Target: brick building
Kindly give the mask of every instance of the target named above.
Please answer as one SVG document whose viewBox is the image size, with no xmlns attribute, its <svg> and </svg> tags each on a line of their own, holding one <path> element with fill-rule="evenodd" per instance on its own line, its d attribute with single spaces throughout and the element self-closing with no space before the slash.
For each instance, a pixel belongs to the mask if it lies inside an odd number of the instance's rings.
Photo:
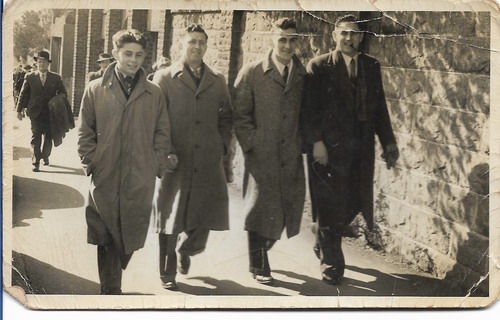
<svg viewBox="0 0 500 320">
<path fill-rule="evenodd" d="M 386 96 L 401 153 L 396 170 L 388 171 L 382 161 L 376 162 L 375 209 L 376 231 L 367 237 L 372 245 L 401 257 L 402 261 L 409 263 L 440 278 L 446 278 L 470 287 L 488 274 L 489 220 L 488 178 L 489 164 L 489 128 L 490 12 L 423 12 L 395 13 L 361 12 L 361 18 L 369 21 L 363 46 L 366 52 L 376 57 L 381 63 Z M 71 97 L 75 115 L 77 115 L 88 72 L 98 69 L 95 61 L 99 52 L 112 50 L 111 36 L 121 28 L 133 27 L 145 32 L 148 38 L 148 55 L 145 67 L 148 72 L 152 63 L 161 55 L 174 59 L 180 58 L 179 38 L 185 26 L 191 23 L 202 23 L 210 36 L 205 61 L 225 74 L 231 87 L 242 64 L 263 57 L 269 49 L 268 31 L 273 20 L 284 15 L 296 19 L 303 35 L 299 56 L 305 64 L 312 56 L 330 51 L 334 45 L 331 38 L 332 22 L 344 12 L 301 12 L 128 10 L 109 10 L 79 9 L 55 11 L 51 47 L 53 57 L 57 57 L 51 68 L 62 75 Z M 486 290 L 488 281 L 482 281 L 479 290 Z M 236 158 L 236 165 L 241 167 L 241 155 Z M 381 160 L 379 149 L 376 158 Z"/>
</svg>

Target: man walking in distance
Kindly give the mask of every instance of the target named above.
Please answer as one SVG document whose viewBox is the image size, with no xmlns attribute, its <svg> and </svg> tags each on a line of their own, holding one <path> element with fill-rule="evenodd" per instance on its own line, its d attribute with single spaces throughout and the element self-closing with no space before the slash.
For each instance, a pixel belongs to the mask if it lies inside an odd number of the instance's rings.
<svg viewBox="0 0 500 320">
<path fill-rule="evenodd" d="M 23 110 L 27 108 L 27 114 L 31 122 L 32 137 L 31 141 L 32 171 L 39 172 L 40 159 L 44 161 L 44 165 L 49 165 L 49 158 L 51 154 L 52 146 L 52 140 L 50 126 L 50 113 L 48 103 L 50 99 L 59 94 L 66 94 L 66 90 L 59 75 L 48 70 L 49 66 L 51 62 L 49 53 L 46 51 L 41 51 L 34 58 L 38 65 L 38 71 L 26 74 L 24 80 L 17 105 L 17 119 L 22 120 L 24 116 Z M 43 139 L 43 148 L 42 145 L 42 137 Z"/>
<path fill-rule="evenodd" d="M 179 165 L 175 171 L 165 175 L 161 182 L 155 204 L 155 222 L 156 230 L 159 234 L 160 274 L 163 287 L 170 290 L 177 290 L 176 276 L 177 255 L 175 251 L 179 235 L 183 232 L 186 237 L 179 247 L 179 264 L 178 269 L 181 274 L 187 274 L 190 267 L 190 257 L 204 251 L 210 230 L 225 230 L 229 229 L 228 214 L 228 194 L 222 159 L 229 147 L 232 124 L 232 109 L 227 86 L 223 75 L 213 70 L 202 61 L 207 48 L 208 37 L 201 25 L 191 25 L 186 30 L 182 42 L 183 58 L 166 69 L 157 70 L 152 81 L 160 86 L 166 98 L 172 127 L 172 137 L 179 159 Z"/>
<path fill-rule="evenodd" d="M 316 252 L 321 261 L 322 280 L 330 284 L 339 285 L 344 273 L 345 263 L 341 245 L 342 236 L 358 212 L 362 213 L 370 229 L 373 225 L 373 184 L 375 143 L 374 136 L 378 136 L 384 151 L 383 156 L 387 163 L 387 168 L 394 167 L 399 154 L 389 117 L 382 84 L 380 66 L 377 60 L 358 51 L 363 37 L 355 16 L 347 15 L 336 20 L 333 38 L 337 46 L 333 52 L 312 59 L 308 65 L 306 104 L 304 110 L 304 135 L 310 150 L 308 155 L 310 188 L 313 214 L 318 224 Z"/>
<path fill-rule="evenodd" d="M 100 67 L 99 71 L 91 72 L 88 74 L 88 78 L 89 82 L 95 79 L 102 77 L 106 69 L 113 61 L 113 57 L 108 53 L 103 53 L 99 54 L 99 59 L 96 61 Z"/>
<path fill-rule="evenodd" d="M 145 59 L 146 39 L 138 30 L 121 30 L 113 36 L 113 55 L 116 61 L 107 68 L 102 78 L 93 81 L 87 86 L 81 103 L 78 150 L 86 175 L 91 175 L 91 185 L 86 214 L 88 229 L 88 242 L 97 246 L 99 276 L 101 287 L 101 294 L 120 294 L 122 273 L 134 252 L 144 246 L 150 219 L 156 177 L 161 177 L 164 173 L 174 169 L 177 162 L 171 145 L 169 120 L 165 100 L 160 88 L 147 80 L 145 71 L 141 67 Z"/>
<path fill-rule="evenodd" d="M 245 160 L 245 169 L 243 185 L 243 191 L 246 213 L 245 229 L 248 233 L 250 268 L 250 272 L 259 283 L 268 284 L 273 282 L 267 252 L 280 237 L 285 227 L 288 238 L 298 234 L 304 205 L 305 191 L 304 173 L 299 135 L 299 116 L 303 90 L 305 70 L 295 53 L 298 43 L 298 30 L 295 22 L 285 18 L 275 22 L 272 31 L 273 48 L 263 60 L 251 63 L 243 67 L 235 81 L 234 96 L 235 114 L 234 118 L 235 132 L 243 152 Z"/>
</svg>

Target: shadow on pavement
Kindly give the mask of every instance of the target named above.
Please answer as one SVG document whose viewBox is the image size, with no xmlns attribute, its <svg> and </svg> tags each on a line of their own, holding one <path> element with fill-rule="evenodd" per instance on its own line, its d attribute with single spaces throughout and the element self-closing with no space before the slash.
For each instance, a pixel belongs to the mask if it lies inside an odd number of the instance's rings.
<svg viewBox="0 0 500 320">
<path fill-rule="evenodd" d="M 192 277 L 188 279 L 200 280 L 209 285 L 216 288 L 210 288 L 198 286 L 192 286 L 178 281 L 179 292 L 196 295 L 245 295 L 268 296 L 284 296 L 284 295 L 272 291 L 243 286 L 233 281 L 227 280 L 220 280 L 209 277 Z M 262 285 L 262 289 L 266 287 L 265 285 Z"/>
<path fill-rule="evenodd" d="M 12 254 L 12 286 L 16 285 L 22 287 L 26 293 L 35 294 L 68 294 L 91 295 L 99 294 L 100 290 L 100 285 L 94 282 L 56 268 L 48 264 L 27 255 L 13 251 Z"/>
<path fill-rule="evenodd" d="M 79 175 L 84 176 L 85 174 L 83 169 L 79 168 L 65 167 L 66 166 L 52 165 L 52 164 L 47 167 L 48 166 L 41 166 L 40 168 L 40 172 L 54 173 L 57 174 L 68 174 Z M 67 170 L 65 171 L 57 171 L 49 170 L 52 168 L 60 169 Z"/>
<path fill-rule="evenodd" d="M 13 227 L 29 226 L 26 220 L 36 218 L 42 218 L 42 210 L 46 210 L 72 208 L 81 208 L 84 204 L 84 198 L 79 191 L 66 185 L 34 179 L 15 176 L 13 176 L 13 211 L 12 215 Z"/>
<path fill-rule="evenodd" d="M 446 281 L 412 274 L 387 274 L 374 269 L 367 269 L 354 266 L 346 266 L 346 269 L 375 278 L 373 281 L 362 281 L 355 279 L 345 277 L 341 285 L 337 286 L 328 285 L 318 278 L 313 278 L 288 271 L 280 270 L 273 270 L 273 273 L 285 275 L 290 278 L 297 279 L 303 281 L 301 284 L 293 283 L 280 280 L 276 281 L 276 285 L 285 288 L 296 291 L 301 295 L 308 296 L 331 296 L 335 295 L 346 296 L 465 296 L 466 292 L 459 291 Z"/>
<path fill-rule="evenodd" d="M 22 158 L 31 158 L 30 148 L 20 147 L 18 147 L 14 146 L 13 149 L 13 160 L 18 160 Z"/>
</svg>

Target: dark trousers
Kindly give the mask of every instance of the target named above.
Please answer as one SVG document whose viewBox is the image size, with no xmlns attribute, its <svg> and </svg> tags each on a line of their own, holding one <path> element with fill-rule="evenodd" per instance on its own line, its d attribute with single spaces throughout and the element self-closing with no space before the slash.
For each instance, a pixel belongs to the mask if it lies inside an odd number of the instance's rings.
<svg viewBox="0 0 500 320">
<path fill-rule="evenodd" d="M 262 236 L 257 233 L 252 231 L 248 231 L 249 257 L 250 268 L 249 269 L 250 272 L 256 275 L 266 276 L 270 276 L 271 271 L 268 259 L 267 251 L 270 250 L 277 240 L 273 239 L 269 239 Z"/>
<path fill-rule="evenodd" d="M 123 254 L 118 251 L 113 244 L 109 245 L 98 245 L 98 268 L 101 287 L 101 295 L 116 295 L 121 294 L 121 290 L 122 270 L 125 270 L 133 254 Z"/>
<path fill-rule="evenodd" d="M 320 269 L 323 275 L 327 276 L 327 277 L 336 279 L 340 278 L 344 275 L 345 265 L 345 261 L 341 245 L 342 239 L 341 232 L 334 230 L 328 226 L 322 226 L 318 224 L 316 249 L 319 253 L 319 257 L 321 261 Z"/>
<path fill-rule="evenodd" d="M 179 234 L 159 234 L 159 260 L 160 276 L 162 281 L 166 282 L 175 280 L 176 274 L 177 259 L 176 248 Z M 194 229 L 185 233 L 187 237 L 182 243 L 178 250 L 179 254 L 193 256 L 204 251 L 207 243 L 209 233 L 209 229 L 198 228 L 200 229 Z"/>
<path fill-rule="evenodd" d="M 51 153 L 52 147 L 52 139 L 50 129 L 50 120 L 49 115 L 45 113 L 41 113 L 40 115 L 35 118 L 31 118 L 31 132 L 32 130 L 31 148 L 32 164 L 37 165 L 39 164 L 41 159 L 48 159 Z M 42 137 L 43 139 L 43 148 L 42 145 Z"/>
</svg>

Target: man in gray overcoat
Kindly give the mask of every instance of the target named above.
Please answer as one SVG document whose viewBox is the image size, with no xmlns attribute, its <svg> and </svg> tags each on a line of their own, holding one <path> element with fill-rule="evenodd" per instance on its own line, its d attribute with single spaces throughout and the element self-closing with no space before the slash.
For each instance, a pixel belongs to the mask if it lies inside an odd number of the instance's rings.
<svg viewBox="0 0 500 320">
<path fill-rule="evenodd" d="M 183 58 L 166 69 L 157 70 L 152 81 L 160 86 L 166 99 L 171 123 L 173 143 L 179 159 L 179 165 L 174 172 L 165 175 L 161 182 L 155 202 L 155 228 L 159 235 L 160 259 L 160 275 L 163 287 L 169 290 L 178 289 L 175 281 L 177 260 L 176 247 L 180 233 L 186 236 L 179 248 L 179 262 L 178 271 L 182 274 L 187 274 L 190 266 L 190 257 L 204 251 L 210 230 L 229 230 L 228 205 L 228 194 L 223 164 L 223 156 L 229 150 L 232 124 L 232 109 L 229 93 L 224 76 L 220 73 L 213 70 L 202 61 L 207 48 L 208 37 L 201 25 L 192 25 L 187 28 L 182 42 Z"/>
<path fill-rule="evenodd" d="M 289 19 L 280 19 L 274 23 L 272 40 L 273 48 L 263 60 L 250 63 L 242 68 L 235 83 L 234 94 L 234 118 L 235 132 L 243 152 L 245 160 L 245 169 L 243 185 L 244 206 L 246 214 L 245 229 L 248 233 L 250 266 L 250 272 L 259 283 L 268 284 L 273 282 L 267 252 L 280 237 L 285 227 L 288 238 L 298 234 L 303 210 L 305 194 L 305 184 L 299 132 L 299 116 L 304 83 L 305 69 L 295 54 L 298 43 L 298 30 L 295 22 Z"/>
<path fill-rule="evenodd" d="M 341 245 L 342 237 L 346 235 L 346 228 L 358 213 L 362 212 L 369 228 L 373 227 L 373 183 L 375 152 L 375 135 L 377 135 L 384 151 L 383 156 L 387 163 L 387 168 L 394 167 L 399 154 L 392 128 L 386 104 L 381 76 L 380 65 L 377 60 L 358 51 L 363 37 L 356 16 L 348 15 L 339 18 L 336 22 L 333 37 L 337 46 L 334 51 L 312 59 L 307 66 L 307 79 L 306 102 L 304 106 L 304 139 L 308 145 L 309 181 L 313 215 L 318 224 L 316 252 L 321 261 L 322 280 L 335 286 L 340 283 L 344 273 L 345 263 Z"/>
<path fill-rule="evenodd" d="M 138 30 L 122 30 L 113 35 L 113 55 L 116 61 L 107 68 L 103 76 L 90 82 L 85 91 L 81 102 L 78 148 L 78 152 L 86 174 L 91 176 L 90 194 L 86 208 L 86 217 L 88 229 L 88 242 L 97 246 L 98 256 L 98 268 L 102 294 L 121 294 L 122 269 L 125 269 L 133 253 L 144 246 L 150 221 L 156 176 L 160 177 L 167 171 L 172 171 L 176 164 L 176 157 L 172 152 L 169 121 L 164 97 L 159 87 L 146 80 L 146 72 L 141 68 L 146 56 L 146 39 Z"/>
</svg>

